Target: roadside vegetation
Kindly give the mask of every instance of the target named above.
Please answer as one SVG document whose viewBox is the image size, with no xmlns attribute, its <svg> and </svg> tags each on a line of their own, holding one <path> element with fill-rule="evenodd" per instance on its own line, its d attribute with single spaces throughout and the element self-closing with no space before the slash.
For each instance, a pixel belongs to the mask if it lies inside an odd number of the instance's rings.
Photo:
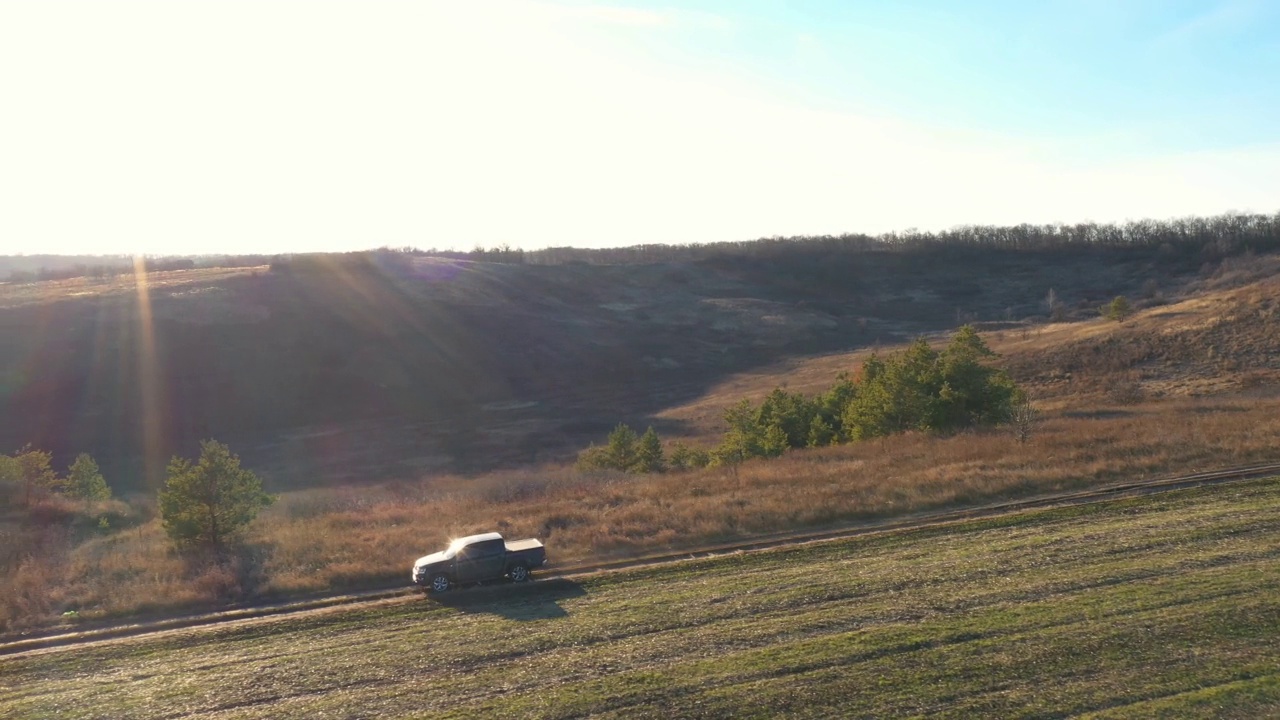
<svg viewBox="0 0 1280 720">
<path fill-rule="evenodd" d="M 192 564 L 173 550 L 152 504 L 130 504 L 111 533 L 57 534 L 58 543 L 12 548 L 28 555 L 10 572 L 3 605 L 8 628 L 47 623 L 70 609 L 84 620 L 330 590 L 400 583 L 413 556 L 462 535 L 496 529 L 511 537 L 538 536 L 547 542 L 556 561 L 625 556 L 791 529 L 805 529 L 1133 479 L 1275 460 L 1275 438 L 1280 436 L 1280 403 L 1273 399 L 1192 398 L 1048 411 L 1024 444 L 1007 428 L 969 431 L 942 437 L 916 432 L 871 441 L 793 452 L 777 459 L 746 462 L 736 468 L 720 467 L 642 476 L 547 467 L 475 477 L 447 476 L 374 486 L 286 492 L 250 526 L 238 554 L 219 564 Z"/>
<path fill-rule="evenodd" d="M 81 619 L 80 602 L 60 603 L 54 579 L 69 571 L 84 572 L 83 568 L 49 566 L 50 560 L 66 561 L 73 548 L 89 546 L 96 541 L 117 542 L 126 528 L 139 529 L 151 504 L 112 502 L 110 488 L 90 455 L 80 454 L 62 478 L 52 469 L 48 452 L 25 448 L 12 457 L 0 455 L 0 497 L 10 509 L 0 525 L 0 537 L 7 541 L 2 559 L 7 570 L 6 585 L 0 593 L 0 628 L 36 623 L 61 609 L 61 617 L 71 622 Z M 229 597 L 244 556 L 244 532 L 261 510 L 274 502 L 254 473 L 240 467 L 239 459 L 224 445 L 212 440 L 204 442 L 197 463 L 176 456 L 170 463 L 168 481 L 158 497 L 159 524 L 168 537 L 170 558 L 187 569 L 186 575 L 201 574 L 196 586 L 215 597 Z M 120 591 L 132 592 L 137 589 L 131 578 L 104 576 L 100 565 L 90 576 L 94 583 L 125 582 Z M 138 597 L 134 608 L 172 605 L 175 597 Z"/>
<path fill-rule="evenodd" d="M 680 563 L 584 578 L 468 591 L 439 601 L 419 598 L 369 607 L 165 634 L 0 659 L 0 714 L 17 717 L 166 717 L 209 714 L 227 718 L 352 716 L 513 717 L 544 718 L 599 717 L 1100 717 L 1256 718 L 1271 715 L 1280 700 L 1280 517 L 1280 481 L 1270 479 L 830 543 Z"/>
</svg>

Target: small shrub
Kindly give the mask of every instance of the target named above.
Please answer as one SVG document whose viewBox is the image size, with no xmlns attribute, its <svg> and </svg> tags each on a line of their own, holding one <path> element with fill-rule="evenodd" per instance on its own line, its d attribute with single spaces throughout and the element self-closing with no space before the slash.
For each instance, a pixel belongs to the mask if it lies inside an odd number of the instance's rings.
<svg viewBox="0 0 1280 720">
<path fill-rule="evenodd" d="M 192 580 L 191 585 L 201 599 L 219 602 L 237 599 L 242 596 L 242 590 L 236 570 L 230 563 L 214 563 L 205 568 L 197 577 Z"/>
<path fill-rule="evenodd" d="M 1133 405 L 1142 402 L 1145 398 L 1145 392 L 1140 382 L 1135 379 L 1127 377 L 1110 380 L 1105 389 L 1106 396 L 1113 402 L 1122 405 Z"/>
<path fill-rule="evenodd" d="M 707 467 L 711 461 L 710 453 L 703 448 L 693 447 L 677 440 L 672 446 L 668 456 L 669 466 L 675 470 L 689 470 Z"/>
<path fill-rule="evenodd" d="M 1038 413 L 1032 405 L 1024 399 L 1012 407 L 1010 413 L 1010 424 L 1018 443 L 1026 443 L 1030 438 L 1038 418 Z"/>
<path fill-rule="evenodd" d="M 1107 319 L 1119 322 L 1129 317 L 1132 313 L 1132 308 L 1128 300 L 1123 296 L 1117 296 L 1109 303 L 1099 308 L 1100 314 Z"/>
</svg>

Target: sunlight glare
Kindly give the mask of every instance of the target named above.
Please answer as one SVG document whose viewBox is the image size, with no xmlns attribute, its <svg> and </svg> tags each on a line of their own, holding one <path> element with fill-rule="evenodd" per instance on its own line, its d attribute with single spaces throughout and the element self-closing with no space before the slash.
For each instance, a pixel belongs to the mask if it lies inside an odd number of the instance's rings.
<svg viewBox="0 0 1280 720">
<path fill-rule="evenodd" d="M 150 291 L 145 259 L 141 256 L 134 256 L 134 274 L 137 296 L 138 348 L 137 359 L 141 406 L 141 418 L 143 438 L 145 482 L 149 485 L 158 485 L 161 481 L 163 466 L 163 414 L 160 395 L 160 380 L 156 352 Z"/>
</svg>

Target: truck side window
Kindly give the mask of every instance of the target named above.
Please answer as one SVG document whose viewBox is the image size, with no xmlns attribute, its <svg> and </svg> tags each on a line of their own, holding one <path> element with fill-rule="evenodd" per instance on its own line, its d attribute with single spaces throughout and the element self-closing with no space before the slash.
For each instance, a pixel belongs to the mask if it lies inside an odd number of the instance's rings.
<svg viewBox="0 0 1280 720">
<path fill-rule="evenodd" d="M 493 540 L 477 543 L 471 546 L 469 556 L 473 559 L 480 559 L 493 557 L 502 553 L 504 549 L 504 541 L 500 540 Z"/>
</svg>

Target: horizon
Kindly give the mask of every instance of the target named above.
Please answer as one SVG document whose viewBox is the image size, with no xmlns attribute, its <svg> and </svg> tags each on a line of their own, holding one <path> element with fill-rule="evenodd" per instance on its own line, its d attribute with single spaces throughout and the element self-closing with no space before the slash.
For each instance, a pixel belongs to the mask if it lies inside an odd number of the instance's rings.
<svg viewBox="0 0 1280 720">
<path fill-rule="evenodd" d="M 10 92 L 15 112 L 0 119 L 0 255 L 196 256 L 332 252 L 407 247 L 460 251 L 505 244 L 524 250 L 738 242 L 771 237 L 935 231 L 964 226 L 1108 222 L 1280 211 L 1280 88 L 1269 82 L 1280 70 L 1280 6 L 1250 0 L 1060 4 L 989 2 L 958 11 L 945 2 L 808 3 L 803 10 L 777 3 L 704 0 L 683 3 L 502 0 L 472 8 L 440 2 L 174 4 L 159 2 L 0 4 L 0 63 L 22 70 Z"/>
<path fill-rule="evenodd" d="M 1088 220 L 1077 223 L 1013 223 L 1005 225 L 957 225 L 937 230 L 914 228 L 895 229 L 876 234 L 851 232 L 817 235 L 767 236 L 737 240 L 725 240 L 683 243 L 678 246 L 691 247 L 715 245 L 736 245 L 765 241 L 784 240 L 801 242 L 810 239 L 828 237 L 863 237 L 886 243 L 894 237 L 917 233 L 938 235 L 970 228 L 1004 229 L 1029 225 L 1034 228 L 1067 227 L 1078 225 L 1090 225 L 1123 227 L 1148 223 L 1170 223 L 1188 220 L 1209 220 L 1228 217 L 1280 217 L 1279 210 L 1274 213 L 1249 213 L 1229 211 L 1215 215 L 1190 215 L 1178 217 L 1150 218 L 1130 218 L 1125 220 L 1100 222 Z M 393 247 L 384 245 L 335 250 L 315 251 L 303 249 L 280 252 L 256 252 L 234 253 L 217 251 L 179 254 L 175 253 L 98 253 L 12 252 L 0 253 L 0 259 L 30 259 L 46 257 L 68 259 L 113 259 L 130 262 L 140 259 L 192 259 L 226 257 L 259 257 L 266 258 L 290 255 L 362 253 L 465 254 L 475 251 L 494 251 L 503 249 L 499 246 L 474 246 L 470 248 L 448 248 L 408 246 Z M 677 243 L 644 243 L 632 245 L 614 245 L 597 247 L 551 246 L 524 248 L 511 246 L 507 249 L 533 253 L 571 249 L 608 251 L 650 247 L 674 247 Z"/>
</svg>

